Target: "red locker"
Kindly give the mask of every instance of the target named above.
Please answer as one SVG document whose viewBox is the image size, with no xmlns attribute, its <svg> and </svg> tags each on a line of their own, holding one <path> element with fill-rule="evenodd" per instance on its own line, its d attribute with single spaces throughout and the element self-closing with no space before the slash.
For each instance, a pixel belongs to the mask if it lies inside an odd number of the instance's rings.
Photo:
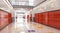
<svg viewBox="0 0 60 33">
<path fill-rule="evenodd" d="M 46 13 L 43 13 L 39 14 L 39 22 L 45 24 L 46 20 L 45 17 L 46 19 Z"/>
<path fill-rule="evenodd" d="M 39 13 L 39 23 L 43 23 L 43 17 L 42 19 L 43 15 L 42 13 Z"/>
<path fill-rule="evenodd" d="M 31 21 L 32 21 L 32 14 L 28 15 L 27 14 L 27 19 Z"/>
<path fill-rule="evenodd" d="M 10 23 L 12 20 L 12 15 L 10 13 L 6 12 L 5 11 L 0 9 L 0 29 L 4 28 L 6 25 L 10 24 Z"/>
<path fill-rule="evenodd" d="M 39 13 L 35 14 L 35 18 L 34 16 L 35 22 L 37 22 L 39 23 Z"/>
<path fill-rule="evenodd" d="M 9 12 L 8 14 L 8 18 L 7 16 L 8 20 L 8 23 L 12 23 L 12 16 Z"/>
<path fill-rule="evenodd" d="M 60 10 L 56 10 L 56 11 L 49 12 L 48 15 L 48 25 L 53 27 L 58 28 L 60 29 Z"/>
<path fill-rule="evenodd" d="M 35 14 L 35 22 L 36 22 L 48 25 L 49 26 L 56 27 L 54 28 L 59 28 L 60 30 L 60 10 L 53 10 L 55 11 L 51 11 L 43 13 L 39 13 Z"/>
<path fill-rule="evenodd" d="M 27 20 L 29 23 L 29 15 L 27 15 Z"/>
<path fill-rule="evenodd" d="M 35 20 L 36 22 L 46 24 L 46 13 L 37 13 L 39 14 L 35 14 Z"/>
</svg>

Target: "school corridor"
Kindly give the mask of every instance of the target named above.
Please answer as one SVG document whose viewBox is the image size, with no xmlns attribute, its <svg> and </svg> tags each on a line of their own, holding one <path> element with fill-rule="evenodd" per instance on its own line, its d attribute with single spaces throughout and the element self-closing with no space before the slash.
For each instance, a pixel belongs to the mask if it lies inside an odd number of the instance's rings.
<svg viewBox="0 0 60 33">
<path fill-rule="evenodd" d="M 0 0 L 0 33 L 60 33 L 60 0 Z"/>
</svg>

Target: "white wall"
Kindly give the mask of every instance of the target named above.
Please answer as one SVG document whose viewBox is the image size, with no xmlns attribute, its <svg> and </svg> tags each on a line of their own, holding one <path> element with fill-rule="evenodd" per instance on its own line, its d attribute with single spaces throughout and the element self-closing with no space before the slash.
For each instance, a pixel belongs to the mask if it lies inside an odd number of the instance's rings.
<svg viewBox="0 0 60 33">
<path fill-rule="evenodd" d="M 33 11 L 29 10 L 33 13 L 32 14 L 45 12 L 49 11 L 54 10 L 60 9 L 60 0 L 47 0 L 47 1 L 34 8 Z"/>
<path fill-rule="evenodd" d="M 37 5 L 43 1 L 45 0 L 34 0 L 34 5 Z"/>
</svg>

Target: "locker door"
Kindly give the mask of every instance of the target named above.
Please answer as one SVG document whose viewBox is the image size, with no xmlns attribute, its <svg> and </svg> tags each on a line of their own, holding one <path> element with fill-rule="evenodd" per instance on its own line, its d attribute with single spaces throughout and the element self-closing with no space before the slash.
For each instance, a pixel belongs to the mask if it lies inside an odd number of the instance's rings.
<svg viewBox="0 0 60 33">
<path fill-rule="evenodd" d="M 48 25 L 56 28 L 60 28 L 60 11 L 52 11 L 54 12 L 49 12 L 48 15 Z"/>
<path fill-rule="evenodd" d="M 8 12 L 3 11 L 5 10 L 0 10 L 0 29 L 1 29 L 7 25 L 9 24 L 9 20 L 13 21 L 11 19 L 12 19 L 11 15 L 9 16 Z M 10 20 L 9 17 L 11 17 L 11 18 Z"/>
<path fill-rule="evenodd" d="M 5 27 L 8 23 L 8 18 L 7 20 L 8 13 L 7 13 L 3 11 L 1 13 L 1 28 Z"/>
<path fill-rule="evenodd" d="M 12 16 L 9 12 L 7 18 L 8 18 L 8 22 L 9 24 L 12 23 Z"/>
<path fill-rule="evenodd" d="M 47 23 L 46 19 L 47 15 L 47 13 L 39 13 L 39 23 L 46 24 Z"/>
<path fill-rule="evenodd" d="M 39 20 L 39 13 L 38 13 L 36 14 L 35 15 L 35 22 L 37 22 L 38 24 Z"/>
</svg>

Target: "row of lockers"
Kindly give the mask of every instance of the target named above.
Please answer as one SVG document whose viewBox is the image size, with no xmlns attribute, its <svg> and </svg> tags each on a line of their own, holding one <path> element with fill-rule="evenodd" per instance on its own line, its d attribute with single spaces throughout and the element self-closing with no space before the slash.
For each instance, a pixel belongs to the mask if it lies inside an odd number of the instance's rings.
<svg viewBox="0 0 60 33">
<path fill-rule="evenodd" d="M 34 16 L 35 19 L 35 22 L 44 24 L 50 26 L 60 29 L 60 10 L 56 10 L 48 12 L 40 13 L 35 14 L 35 18 Z"/>
<path fill-rule="evenodd" d="M 4 27 L 12 22 L 12 17 L 11 13 L 5 12 L 5 11 L 0 9 L 0 29 L 4 28 Z"/>
<path fill-rule="evenodd" d="M 27 15 L 27 17 L 28 21 L 32 21 L 32 13 L 31 15 Z"/>
</svg>

